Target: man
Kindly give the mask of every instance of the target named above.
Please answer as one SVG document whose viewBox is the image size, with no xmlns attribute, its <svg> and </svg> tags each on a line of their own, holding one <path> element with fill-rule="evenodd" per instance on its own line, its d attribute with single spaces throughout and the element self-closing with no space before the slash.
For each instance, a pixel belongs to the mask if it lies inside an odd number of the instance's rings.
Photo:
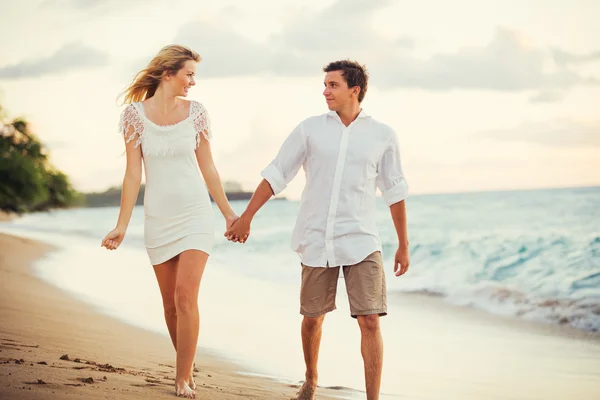
<svg viewBox="0 0 600 400">
<path fill-rule="evenodd" d="M 368 75 L 364 66 L 352 61 L 334 61 L 325 67 L 324 94 L 330 112 L 309 118 L 301 122 L 283 143 L 277 156 L 262 173 L 264 179 L 258 186 L 245 211 L 225 235 L 230 240 L 243 243 L 248 239 L 252 219 L 256 213 L 272 196 L 280 193 L 295 176 L 302 165 L 306 175 L 306 185 L 302 194 L 300 210 L 292 238 L 292 248 L 300 255 L 302 270 L 301 300 L 302 328 L 302 341 L 306 366 L 306 379 L 298 395 L 299 400 L 313 400 L 318 381 L 317 364 L 323 321 L 326 313 L 334 310 L 338 275 L 342 266 L 347 289 L 352 317 L 357 318 L 361 333 L 361 351 L 364 362 L 367 400 L 379 399 L 383 354 L 383 345 L 378 318 L 387 314 L 385 277 L 382 264 L 381 245 L 376 226 L 376 187 L 380 189 L 387 204 L 390 208 L 399 243 L 395 256 L 394 271 L 397 277 L 407 272 L 409 264 L 405 199 L 408 193 L 408 187 L 402 171 L 397 134 L 391 128 L 367 115 L 360 105 L 367 91 Z"/>
</svg>

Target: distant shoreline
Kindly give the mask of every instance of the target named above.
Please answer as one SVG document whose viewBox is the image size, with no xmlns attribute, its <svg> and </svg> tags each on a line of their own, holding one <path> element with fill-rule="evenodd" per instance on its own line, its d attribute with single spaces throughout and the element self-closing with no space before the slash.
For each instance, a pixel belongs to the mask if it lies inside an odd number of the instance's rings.
<svg viewBox="0 0 600 400">
<path fill-rule="evenodd" d="M 81 206 L 85 208 L 110 207 L 116 207 L 120 205 L 121 197 L 121 187 L 112 187 L 103 192 L 99 192 L 83 193 L 84 199 Z M 229 201 L 244 200 L 250 200 L 253 194 L 252 192 L 238 191 L 225 191 L 226 195 Z M 143 203 L 145 192 L 145 185 L 141 185 L 136 202 L 136 205 L 143 205 Z M 275 197 L 274 200 L 288 200 L 284 197 Z M 214 202 L 214 199 L 210 196 L 211 201 Z"/>
</svg>

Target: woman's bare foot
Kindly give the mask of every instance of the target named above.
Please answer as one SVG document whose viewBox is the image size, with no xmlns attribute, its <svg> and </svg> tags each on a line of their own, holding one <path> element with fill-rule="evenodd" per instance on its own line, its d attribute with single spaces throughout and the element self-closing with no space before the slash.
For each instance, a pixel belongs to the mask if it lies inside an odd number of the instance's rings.
<svg viewBox="0 0 600 400">
<path fill-rule="evenodd" d="M 194 399 L 196 398 L 195 393 L 188 385 L 185 381 L 181 384 L 177 384 L 176 382 L 176 396 L 179 397 Z"/>
<path fill-rule="evenodd" d="M 307 381 L 305 381 L 300 390 L 296 399 L 299 400 L 314 400 L 315 398 L 315 393 L 317 385 L 314 383 Z"/>
<path fill-rule="evenodd" d="M 196 390 L 196 385 L 194 379 L 194 364 L 190 372 L 190 375 L 186 383 L 187 383 L 191 390 L 194 391 Z"/>
</svg>

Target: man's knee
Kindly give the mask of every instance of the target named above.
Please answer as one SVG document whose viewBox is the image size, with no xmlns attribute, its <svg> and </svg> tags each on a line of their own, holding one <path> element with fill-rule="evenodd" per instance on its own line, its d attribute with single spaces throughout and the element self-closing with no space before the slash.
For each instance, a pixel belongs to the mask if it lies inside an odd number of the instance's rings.
<svg viewBox="0 0 600 400">
<path fill-rule="evenodd" d="M 309 317 L 305 316 L 303 320 L 303 327 L 307 330 L 312 332 L 317 330 L 320 329 L 323 323 L 325 315 L 322 315 L 318 317 Z"/>
<path fill-rule="evenodd" d="M 358 323 L 362 332 L 377 332 L 379 329 L 379 314 L 373 314 L 371 315 L 367 315 L 357 316 Z"/>
</svg>

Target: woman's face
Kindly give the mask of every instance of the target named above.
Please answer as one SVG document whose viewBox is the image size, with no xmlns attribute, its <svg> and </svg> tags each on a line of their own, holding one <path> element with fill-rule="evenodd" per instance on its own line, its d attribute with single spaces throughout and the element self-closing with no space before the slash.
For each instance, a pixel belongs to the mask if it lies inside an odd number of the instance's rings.
<svg viewBox="0 0 600 400">
<path fill-rule="evenodd" d="M 197 63 L 193 60 L 189 60 L 184 63 L 182 68 L 174 75 L 170 77 L 169 82 L 174 95 L 186 97 L 188 94 L 190 88 L 195 85 L 195 81 L 194 76 L 195 76 L 196 68 Z"/>
</svg>

